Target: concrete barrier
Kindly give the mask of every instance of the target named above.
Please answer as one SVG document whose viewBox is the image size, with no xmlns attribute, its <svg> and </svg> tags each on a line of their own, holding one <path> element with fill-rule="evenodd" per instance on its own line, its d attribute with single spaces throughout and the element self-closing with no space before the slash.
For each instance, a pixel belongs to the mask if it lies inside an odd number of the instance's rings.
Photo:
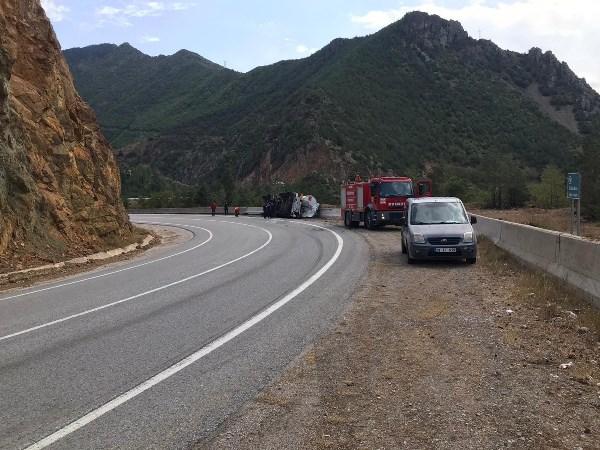
<svg viewBox="0 0 600 450">
<path fill-rule="evenodd" d="M 325 218 L 332 219 L 336 218 L 336 219 L 341 217 L 341 209 L 339 208 L 321 208 L 320 211 L 320 217 Z"/>
<path fill-rule="evenodd" d="M 526 225 L 477 216 L 478 221 L 475 227 L 477 233 L 487 237 L 500 247 L 529 264 L 561 279 L 588 295 L 596 306 L 600 308 L 600 243 L 587 240 L 569 234 L 546 230 Z"/>
<path fill-rule="evenodd" d="M 501 240 L 502 221 L 488 218 L 480 216 L 477 216 L 478 222 L 475 226 L 478 233 L 485 236 L 496 244 Z"/>
<path fill-rule="evenodd" d="M 561 273 L 559 275 L 569 283 L 583 290 L 599 300 L 595 303 L 600 306 L 600 244 L 583 239 L 572 235 L 562 234 L 560 238 L 559 260 L 558 263 Z"/>
<path fill-rule="evenodd" d="M 556 232 L 543 230 L 530 226 L 507 222 L 501 223 L 501 237 L 498 245 L 527 262 L 535 265 L 550 272 L 555 270 L 558 263 L 558 254 L 560 242 L 560 233 Z"/>
<path fill-rule="evenodd" d="M 211 214 L 211 209 L 208 207 L 196 207 L 192 208 L 159 208 L 137 209 L 128 209 L 128 214 L 205 214 L 203 215 Z M 262 214 L 262 208 L 244 207 L 240 207 L 240 215 L 255 214 L 254 212 L 248 212 L 251 210 L 253 211 L 259 209 Z M 216 214 L 223 215 L 224 211 L 223 207 L 216 207 Z M 229 215 L 234 215 L 234 207 L 229 207 Z"/>
<path fill-rule="evenodd" d="M 166 208 L 144 209 L 128 209 L 129 214 L 205 214 L 211 214 L 211 211 L 209 207 L 197 207 L 193 208 Z M 324 218 L 340 218 L 340 208 L 322 208 L 320 211 L 320 216 Z M 263 213 L 262 207 L 240 207 L 240 215 L 262 215 Z M 223 215 L 224 211 L 222 207 L 218 207 L 215 212 L 219 215 Z M 233 207 L 229 207 L 229 214 L 233 216 Z"/>
</svg>

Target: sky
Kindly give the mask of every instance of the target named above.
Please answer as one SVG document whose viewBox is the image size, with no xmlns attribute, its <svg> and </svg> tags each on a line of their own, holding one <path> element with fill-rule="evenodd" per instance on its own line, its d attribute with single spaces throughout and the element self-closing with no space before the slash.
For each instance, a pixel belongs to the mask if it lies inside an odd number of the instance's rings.
<svg viewBox="0 0 600 450">
<path fill-rule="evenodd" d="M 64 49 L 108 42 L 119 44 L 127 42 L 149 55 L 172 54 L 181 49 L 193 51 L 217 63 L 242 72 L 282 60 L 306 57 L 338 37 L 352 37 L 372 34 L 410 11 L 418 10 L 436 14 L 447 19 L 459 20 L 472 37 L 492 40 L 502 48 L 524 52 L 535 46 L 551 51 L 600 92 L 600 34 L 597 29 L 600 18 L 600 0 L 293 0 L 41 0 Z"/>
</svg>

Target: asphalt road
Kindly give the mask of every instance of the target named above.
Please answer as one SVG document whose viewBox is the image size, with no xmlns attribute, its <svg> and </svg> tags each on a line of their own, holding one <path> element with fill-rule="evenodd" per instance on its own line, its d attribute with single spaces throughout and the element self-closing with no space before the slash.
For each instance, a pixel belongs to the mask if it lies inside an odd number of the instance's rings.
<svg viewBox="0 0 600 450">
<path fill-rule="evenodd" d="M 133 221 L 165 224 L 189 231 L 189 240 L 171 247 L 154 250 L 133 261 L 24 290 L 0 293 L 0 448 L 109 448 L 184 448 L 211 436 L 217 426 L 271 382 L 305 347 L 330 328 L 341 315 L 368 262 L 368 247 L 356 233 L 314 222 L 195 216 L 134 216 Z"/>
</svg>

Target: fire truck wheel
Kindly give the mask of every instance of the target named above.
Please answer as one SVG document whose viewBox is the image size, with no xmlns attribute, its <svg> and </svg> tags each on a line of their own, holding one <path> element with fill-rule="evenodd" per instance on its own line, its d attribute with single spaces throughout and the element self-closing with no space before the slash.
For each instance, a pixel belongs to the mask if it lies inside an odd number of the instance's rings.
<svg viewBox="0 0 600 450">
<path fill-rule="evenodd" d="M 344 225 L 346 228 L 350 228 L 351 227 L 350 214 L 348 211 L 346 211 L 344 217 Z"/>
</svg>

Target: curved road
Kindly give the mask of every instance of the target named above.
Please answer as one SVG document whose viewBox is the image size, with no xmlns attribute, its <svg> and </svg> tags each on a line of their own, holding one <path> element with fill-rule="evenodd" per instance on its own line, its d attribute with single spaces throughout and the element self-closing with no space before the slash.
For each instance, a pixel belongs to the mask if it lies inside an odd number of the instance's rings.
<svg viewBox="0 0 600 450">
<path fill-rule="evenodd" d="M 189 231 L 190 239 L 178 245 L 151 250 L 137 260 L 26 289 L 0 294 L 0 448 L 185 448 L 210 436 L 217 426 L 265 387 L 309 344 L 332 325 L 342 312 L 368 261 L 367 246 L 357 233 L 313 222 L 196 216 L 132 216 L 136 223 L 166 224 Z"/>
</svg>

